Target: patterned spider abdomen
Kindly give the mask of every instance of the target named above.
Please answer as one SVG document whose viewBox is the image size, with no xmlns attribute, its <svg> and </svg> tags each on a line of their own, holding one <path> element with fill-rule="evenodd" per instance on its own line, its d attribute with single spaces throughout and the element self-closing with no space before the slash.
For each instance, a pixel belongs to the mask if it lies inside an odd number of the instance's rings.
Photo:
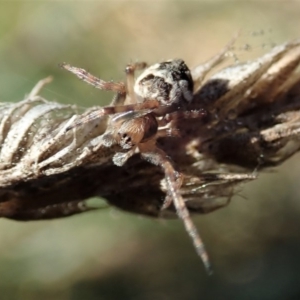
<svg viewBox="0 0 300 300">
<path fill-rule="evenodd" d="M 138 102 L 142 102 L 146 99 L 156 99 L 163 105 L 179 104 L 192 101 L 193 95 L 193 80 L 189 69 L 183 60 L 179 59 L 171 60 L 155 64 L 146 69 L 137 79 L 134 86 L 134 90 L 138 98 Z"/>
</svg>

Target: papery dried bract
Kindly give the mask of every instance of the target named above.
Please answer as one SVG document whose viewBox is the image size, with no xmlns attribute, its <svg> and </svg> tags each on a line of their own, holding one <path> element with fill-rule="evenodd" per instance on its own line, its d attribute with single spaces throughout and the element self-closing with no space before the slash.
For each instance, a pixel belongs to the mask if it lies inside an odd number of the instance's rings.
<svg viewBox="0 0 300 300">
<path fill-rule="evenodd" d="M 196 85 L 197 91 L 188 110 L 204 109 L 209 112 L 204 119 L 177 120 L 176 126 L 181 136 L 173 138 L 164 137 L 158 140 L 159 145 L 173 160 L 178 171 L 184 174 L 181 193 L 185 200 L 187 208 L 193 213 L 209 212 L 226 205 L 239 184 L 256 178 L 255 170 L 280 163 L 299 150 L 299 113 L 300 76 L 297 70 L 300 59 L 300 41 L 296 40 L 274 48 L 271 52 L 256 60 L 228 67 L 202 82 L 206 74 L 225 58 L 227 49 L 214 58 L 214 64 L 200 66 L 193 71 L 202 78 Z M 168 207 L 166 211 L 161 211 L 167 186 L 160 169 L 140 160 L 139 156 L 134 156 L 121 167 L 116 166 L 112 159 L 120 149 L 119 145 L 104 148 L 101 135 L 106 131 L 108 119 L 94 120 L 67 132 L 65 130 L 79 118 L 77 108 L 47 101 L 38 96 L 40 86 L 24 100 L 16 104 L 1 104 L 0 109 L 0 139 L 1 143 L 0 156 L 0 216 L 21 220 L 41 219 L 61 217 L 86 211 L 94 208 L 85 205 L 85 199 L 94 196 L 102 196 L 110 203 L 128 211 L 157 217 L 161 216 L 166 217 L 175 216 L 173 206 Z M 97 110 L 93 107 L 85 115 Z"/>
</svg>

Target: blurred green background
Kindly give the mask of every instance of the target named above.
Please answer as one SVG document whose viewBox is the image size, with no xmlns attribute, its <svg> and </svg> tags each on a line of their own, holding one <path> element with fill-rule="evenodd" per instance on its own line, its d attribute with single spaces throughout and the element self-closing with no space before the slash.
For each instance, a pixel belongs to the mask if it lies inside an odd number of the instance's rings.
<svg viewBox="0 0 300 300">
<path fill-rule="evenodd" d="M 215 270 L 214 276 L 208 277 L 180 221 L 156 220 L 126 213 L 110 208 L 59 220 L 22 223 L 0 219 L 0 299 L 138 299 L 300 299 L 300 187 L 298 181 L 300 171 L 299 154 L 275 171 L 266 172 L 255 182 L 244 186 L 228 207 L 207 215 L 194 218 L 209 251 Z M 276 1 L 254 2 L 232 1 L 117 1 L 0 1 L 0 102 L 19 101 L 27 94 L 38 80 L 49 75 L 54 75 L 54 80 L 42 93 L 45 98 L 63 103 L 75 103 L 81 106 L 102 105 L 108 103 L 112 95 L 89 87 L 58 67 L 58 63 L 65 62 L 84 68 L 105 79 L 123 80 L 125 63 L 140 60 L 155 62 L 170 58 L 184 58 L 190 67 L 205 60 L 221 49 L 237 31 L 242 30 L 235 53 L 240 61 L 253 58 L 270 50 L 272 46 L 291 39 L 300 37 L 300 2 Z"/>
</svg>

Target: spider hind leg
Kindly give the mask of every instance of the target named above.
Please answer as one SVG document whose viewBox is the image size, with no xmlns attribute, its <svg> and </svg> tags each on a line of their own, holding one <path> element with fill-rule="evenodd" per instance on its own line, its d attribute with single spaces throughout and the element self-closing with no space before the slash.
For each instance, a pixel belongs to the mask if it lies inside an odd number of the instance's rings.
<svg viewBox="0 0 300 300">
<path fill-rule="evenodd" d="M 155 146 L 155 144 L 150 141 L 150 143 L 146 143 L 139 146 L 142 158 L 151 163 L 158 166 L 161 166 L 164 172 L 168 190 L 165 201 L 163 206 L 169 205 L 171 199 L 176 210 L 178 216 L 183 222 L 186 230 L 193 242 L 195 249 L 197 253 L 200 257 L 208 273 L 211 274 L 212 270 L 211 264 L 206 250 L 203 242 L 192 220 L 189 212 L 186 206 L 185 202 L 180 193 L 180 184 L 178 184 L 179 176 L 178 172 L 174 168 L 169 158 L 165 152 Z"/>
</svg>

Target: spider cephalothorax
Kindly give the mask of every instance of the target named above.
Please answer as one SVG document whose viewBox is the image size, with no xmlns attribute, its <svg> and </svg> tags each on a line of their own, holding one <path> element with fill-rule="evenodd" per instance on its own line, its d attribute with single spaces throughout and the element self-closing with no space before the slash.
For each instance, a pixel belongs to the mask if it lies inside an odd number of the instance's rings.
<svg viewBox="0 0 300 300">
<path fill-rule="evenodd" d="M 84 116 L 79 116 L 75 122 L 67 128 L 67 131 L 78 126 L 109 114 L 106 130 L 100 139 L 101 145 L 105 147 L 119 146 L 120 150 L 113 155 L 113 163 L 119 166 L 124 165 L 129 158 L 136 153 L 140 153 L 142 159 L 160 167 L 164 170 L 167 193 L 162 207 L 166 209 L 172 202 L 178 215 L 183 221 L 186 229 L 192 239 L 197 252 L 201 257 L 206 268 L 210 271 L 210 263 L 203 243 L 190 217 L 189 212 L 181 195 L 180 190 L 182 182 L 182 175 L 175 170 L 171 158 L 161 149 L 156 144 L 156 140 L 160 137 L 176 136 L 177 132 L 174 120 L 182 118 L 201 118 L 205 114 L 204 109 L 189 111 L 187 106 L 193 99 L 193 95 L 207 71 L 221 61 L 227 48 L 211 60 L 202 68 L 197 67 L 190 71 L 184 61 L 180 59 L 170 60 L 155 64 L 148 67 L 146 63 L 142 62 L 129 65 L 125 68 L 126 76 L 126 84 L 122 82 L 108 82 L 93 76 L 85 70 L 65 64 L 60 65 L 65 69 L 73 73 L 86 82 L 102 90 L 110 90 L 117 93 L 110 106 L 102 107 Z M 136 70 L 144 70 L 136 80 L 134 75 Z"/>
</svg>

